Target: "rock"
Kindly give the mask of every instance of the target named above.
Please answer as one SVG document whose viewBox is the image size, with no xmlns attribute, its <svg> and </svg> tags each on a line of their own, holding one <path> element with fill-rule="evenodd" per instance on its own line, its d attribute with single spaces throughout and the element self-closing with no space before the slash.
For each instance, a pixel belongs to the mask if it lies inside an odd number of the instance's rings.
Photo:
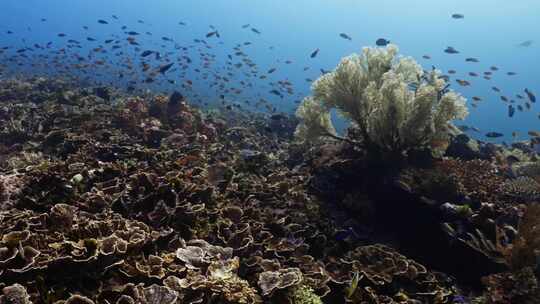
<svg viewBox="0 0 540 304">
<path fill-rule="evenodd" d="M 452 138 L 449 146 L 446 152 L 446 156 L 449 156 L 469 160 L 473 159 L 482 158 L 479 142 L 471 138 L 467 134 L 462 133 Z"/>
<path fill-rule="evenodd" d="M 111 95 L 110 89 L 107 87 L 96 87 L 98 88 L 94 88 L 93 92 L 96 96 L 101 98 L 107 101 L 110 101 Z"/>
<path fill-rule="evenodd" d="M 174 105 L 174 104 L 178 104 L 184 100 L 184 99 L 183 95 L 179 92 L 178 91 L 174 91 L 169 98 L 169 104 Z"/>
</svg>

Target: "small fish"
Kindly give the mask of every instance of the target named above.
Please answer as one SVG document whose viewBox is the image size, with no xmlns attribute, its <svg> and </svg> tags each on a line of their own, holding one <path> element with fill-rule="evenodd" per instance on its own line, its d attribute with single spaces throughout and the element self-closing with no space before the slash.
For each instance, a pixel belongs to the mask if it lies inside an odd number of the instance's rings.
<svg viewBox="0 0 540 304">
<path fill-rule="evenodd" d="M 494 71 L 498 71 L 498 67 L 494 66 L 492 66 L 491 65 L 490 70 Z"/>
<path fill-rule="evenodd" d="M 471 98 L 475 101 L 481 101 L 482 99 L 480 97 L 474 96 Z"/>
<path fill-rule="evenodd" d="M 529 40 L 525 41 L 517 45 L 519 47 L 530 47 L 533 43 L 533 41 L 532 40 Z"/>
<path fill-rule="evenodd" d="M 255 28 L 251 28 L 251 31 L 257 34 L 261 34 L 261 32 Z"/>
<path fill-rule="evenodd" d="M 515 109 L 513 105 L 509 105 L 508 108 L 508 117 L 512 118 L 513 117 L 515 113 Z"/>
<path fill-rule="evenodd" d="M 186 23 L 181 21 L 177 24 L 184 26 L 186 25 Z"/>
<path fill-rule="evenodd" d="M 276 71 L 276 68 L 272 68 L 268 70 L 267 73 L 270 74 Z"/>
<path fill-rule="evenodd" d="M 163 74 L 171 68 L 174 64 L 175 63 L 168 63 L 170 64 L 166 64 L 159 67 L 158 70 L 159 73 Z"/>
<path fill-rule="evenodd" d="M 448 46 L 444 51 L 445 53 L 452 54 L 457 54 L 460 52 L 458 51 L 454 48 L 450 46 Z"/>
<path fill-rule="evenodd" d="M 97 40 L 91 37 L 87 37 L 87 41 L 92 41 L 92 42 Z"/>
<path fill-rule="evenodd" d="M 468 75 L 473 77 L 477 77 L 479 75 L 477 73 L 473 72 L 469 72 Z"/>
<path fill-rule="evenodd" d="M 464 61 L 469 62 L 477 63 L 480 61 L 476 58 L 470 57 L 471 58 L 466 58 L 466 60 Z"/>
<path fill-rule="evenodd" d="M 508 102 L 508 98 L 505 96 L 500 96 L 500 99 L 505 102 Z"/>
<path fill-rule="evenodd" d="M 63 33 L 60 33 L 56 36 L 60 37 L 64 37 L 67 35 Z"/>
<path fill-rule="evenodd" d="M 131 36 L 136 36 L 141 34 L 135 31 L 130 31 L 125 33 Z"/>
<path fill-rule="evenodd" d="M 448 73 L 451 74 L 456 74 L 456 71 L 454 70 L 448 70 Z"/>
<path fill-rule="evenodd" d="M 353 39 L 348 35 L 345 33 L 340 33 L 339 36 L 344 39 L 346 39 L 350 41 Z"/>
<path fill-rule="evenodd" d="M 423 55 L 422 58 L 428 60 L 432 58 L 428 55 Z"/>
<path fill-rule="evenodd" d="M 380 38 L 376 40 L 376 45 L 379 46 L 385 46 L 391 43 L 390 42 L 390 41 L 386 39 L 382 38 Z"/>
<path fill-rule="evenodd" d="M 516 97 L 520 99 L 524 99 L 524 97 L 522 95 L 518 94 L 516 94 Z"/>
<path fill-rule="evenodd" d="M 119 19 L 116 15 L 112 15 L 112 18 L 118 20 Z"/>
<path fill-rule="evenodd" d="M 150 50 L 145 50 L 147 51 L 143 51 L 141 54 L 141 57 L 146 57 L 152 54 L 153 52 L 154 54 L 154 52 Z"/>
<path fill-rule="evenodd" d="M 217 30 L 210 32 L 206 34 L 206 38 L 211 38 L 209 37 L 215 36 L 219 38 L 220 36 Z"/>
<path fill-rule="evenodd" d="M 319 48 L 316 49 L 316 50 L 312 52 L 310 56 L 311 58 L 315 58 L 317 55 L 319 51 Z"/>
<path fill-rule="evenodd" d="M 100 19 L 97 21 L 99 24 L 108 24 L 108 22 L 104 20 Z"/>
<path fill-rule="evenodd" d="M 104 41 L 106 42 L 104 43 L 108 44 L 114 41 L 113 39 L 109 39 Z"/>
<path fill-rule="evenodd" d="M 454 19 L 464 19 L 464 15 L 463 14 L 455 13 L 456 14 L 452 14 L 451 17 Z"/>
<path fill-rule="evenodd" d="M 536 98 L 535 94 L 530 91 L 527 89 L 524 90 L 528 97 L 530 101 L 534 103 L 536 102 Z"/>
<path fill-rule="evenodd" d="M 540 137 L 540 131 L 530 130 L 529 132 L 528 130 L 528 135 L 532 137 Z"/>
<path fill-rule="evenodd" d="M 518 105 L 517 108 L 521 113 L 523 111 L 523 107 L 520 105 Z"/>
<path fill-rule="evenodd" d="M 456 81 L 459 85 L 464 86 L 470 86 L 470 82 L 466 80 L 464 80 L 456 79 Z"/>
<path fill-rule="evenodd" d="M 513 76 L 518 74 L 514 72 L 513 72 L 509 72 L 505 73 L 509 76 Z"/>
<path fill-rule="evenodd" d="M 488 71 L 487 71 L 482 74 L 487 75 L 489 75 L 487 76 L 492 75 L 492 72 Z"/>
<path fill-rule="evenodd" d="M 493 86 L 492 89 L 493 91 L 497 92 L 501 92 L 501 90 L 497 87 Z"/>
<path fill-rule="evenodd" d="M 250 24 L 246 24 L 242 25 L 242 28 L 244 29 L 250 27 Z"/>
<path fill-rule="evenodd" d="M 274 89 L 270 91 L 270 93 L 278 96 L 282 98 L 283 98 L 283 96 L 278 90 Z"/>
<path fill-rule="evenodd" d="M 491 138 L 498 138 L 504 136 L 504 134 L 497 132 L 489 132 L 485 134 L 486 137 Z"/>
</svg>

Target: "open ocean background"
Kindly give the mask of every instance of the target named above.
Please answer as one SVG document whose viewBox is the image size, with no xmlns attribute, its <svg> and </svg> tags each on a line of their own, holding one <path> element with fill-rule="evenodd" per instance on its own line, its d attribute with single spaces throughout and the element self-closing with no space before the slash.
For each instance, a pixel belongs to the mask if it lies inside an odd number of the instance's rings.
<svg viewBox="0 0 540 304">
<path fill-rule="evenodd" d="M 178 45 L 191 45 L 194 39 L 204 39 L 212 24 L 219 32 L 221 39 L 207 38 L 217 63 L 224 64 L 234 45 L 248 41 L 253 45 L 242 48 L 260 71 L 277 68 L 267 79 L 247 79 L 241 72 L 231 78 L 231 83 L 245 80 L 252 84 L 240 94 L 226 97 L 234 102 L 263 98 L 273 104 L 278 111 L 292 112 L 303 97 L 310 94 L 310 84 L 305 78 L 315 79 L 321 74 L 320 69 L 332 70 L 342 57 L 361 50 L 365 46 L 374 46 L 377 38 L 385 38 L 398 45 L 402 54 L 413 57 L 426 69 L 430 69 L 432 65 L 446 73 L 450 68 L 458 72 L 452 76 L 452 88 L 468 98 L 470 114 L 465 124 L 479 128 L 482 133 L 471 133 L 476 137 L 486 140 L 483 134 L 490 131 L 502 132 L 506 137 L 497 140 L 512 141 L 511 132 L 519 131 L 518 139 L 526 139 L 528 130 L 539 130 L 540 104 L 532 104 L 531 110 L 517 111 L 513 118 L 508 118 L 508 104 L 501 101 L 500 94 L 516 100 L 516 105 L 522 102 L 514 96 L 519 93 L 527 98 L 523 90 L 527 88 L 538 95 L 540 90 L 540 1 L 465 0 L 443 1 L 412 0 L 408 1 L 310 0 L 195 0 L 156 0 L 152 1 L 130 0 L 3 0 L 0 12 L 0 47 L 9 46 L 15 49 L 53 41 L 53 48 L 59 49 L 68 38 L 81 41 L 82 48 L 78 51 L 83 55 L 112 35 L 125 36 L 121 26 L 143 33 L 150 31 L 152 36 L 141 34 L 138 39 L 141 49 L 157 49 L 165 45 L 163 50 L 176 51 L 172 44 L 164 44 L 160 37 L 171 37 Z M 217 100 L 220 93 L 190 67 L 184 76 L 193 81 L 193 93 L 210 102 Z M 268 93 L 271 89 L 269 82 L 287 79 L 293 84 L 294 94 L 281 97 Z M 12 73 L 52 73 L 56 72 L 31 69 L 26 66 L 17 66 L 15 62 L 1 62 L 10 65 Z M 165 81 L 157 81 L 151 84 L 139 84 L 157 90 L 172 92 L 178 86 Z M 484 80 L 481 74 L 492 66 L 499 67 L 490 80 Z M 107 80 L 119 86 L 125 85 L 112 74 L 95 80 Z M 463 87 L 454 82 L 456 78 L 471 81 L 471 86 Z M 472 96 L 482 97 L 476 109 L 470 107 Z M 456 48 L 461 54 L 447 54 L 442 51 L 448 46 Z M 260 31 L 260 35 L 242 27 L 246 23 Z M 130 49 L 124 51 L 137 60 L 138 53 Z M 520 42 L 532 40 L 530 47 L 519 47 Z M 464 19 L 451 19 L 453 13 L 464 14 Z M 479 63 L 464 62 L 467 57 L 478 58 Z M 339 33 L 345 33 L 352 37 L 351 41 L 339 37 Z M 321 49 L 315 58 L 310 58 L 310 54 L 317 48 Z M 181 82 L 173 72 L 165 77 Z M 96 38 L 98 42 L 86 42 L 88 36 Z M 97 24 L 98 19 L 108 20 L 109 24 Z M 477 72 L 480 77 L 470 77 L 468 72 Z M 501 93 L 493 92 L 492 86 L 500 87 Z M 66 38 L 57 37 L 57 33 L 66 33 Z M 423 59 L 422 55 L 430 55 L 430 60 Z M 507 76 L 510 71 L 518 75 Z M 118 16 L 118 20 L 113 20 L 112 15 Z M 218 74 L 224 70 L 214 70 Z"/>
</svg>

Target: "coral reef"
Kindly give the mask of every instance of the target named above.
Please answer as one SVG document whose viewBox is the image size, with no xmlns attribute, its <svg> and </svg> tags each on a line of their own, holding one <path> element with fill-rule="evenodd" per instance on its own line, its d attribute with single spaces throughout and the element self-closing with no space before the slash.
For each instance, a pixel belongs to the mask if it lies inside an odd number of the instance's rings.
<svg viewBox="0 0 540 304">
<path fill-rule="evenodd" d="M 366 92 L 387 92 L 377 100 L 388 104 L 418 106 L 413 99 L 389 100 L 391 93 L 404 92 L 407 96 L 416 90 L 431 109 L 425 136 L 408 135 L 407 127 L 394 129 L 400 137 L 362 137 L 362 128 L 352 127 L 344 144 L 322 143 L 303 154 L 305 146 L 290 143 L 296 120 L 285 114 L 268 115 L 225 109 L 206 111 L 193 107 L 182 94 L 131 96 L 109 88 L 79 88 L 67 82 L 42 79 L 0 81 L 0 303 L 283 303 L 306 304 L 335 303 L 461 303 L 475 297 L 499 303 L 513 299 L 532 299 L 537 290 L 535 269 L 537 215 L 529 196 L 508 186 L 525 177 L 535 179 L 530 156 L 509 164 L 491 160 L 439 158 L 422 167 L 408 166 L 394 176 L 358 157 L 357 148 L 370 141 L 380 151 L 412 152 L 411 144 L 435 139 L 448 121 L 441 117 L 442 103 L 457 101 L 450 92 L 443 92 L 440 101 L 434 93 L 442 84 L 434 72 L 424 74 L 416 89 L 405 87 L 418 67 L 408 59 L 396 59 L 396 49 L 371 50 L 345 64 L 364 82 L 372 76 L 381 81 L 375 91 L 365 85 Z M 328 108 L 316 94 L 299 108 L 304 120 L 296 134 L 313 140 L 321 134 L 341 140 L 331 127 Z M 365 75 L 356 67 L 368 62 L 374 69 Z M 380 125 L 364 128 L 367 135 L 382 129 Z M 453 273 L 458 265 L 467 272 Z M 345 77 L 338 69 L 332 77 Z M 376 118 L 383 114 L 371 108 Z M 321 128 L 304 128 L 315 123 Z M 343 112 L 350 108 L 336 104 Z"/>
</svg>

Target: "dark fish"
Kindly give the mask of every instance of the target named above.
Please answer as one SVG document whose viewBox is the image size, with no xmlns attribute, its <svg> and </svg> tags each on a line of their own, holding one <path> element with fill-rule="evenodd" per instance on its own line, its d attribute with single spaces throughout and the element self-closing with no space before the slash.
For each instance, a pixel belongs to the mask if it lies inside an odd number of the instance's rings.
<svg viewBox="0 0 540 304">
<path fill-rule="evenodd" d="M 509 105 L 508 108 L 508 117 L 510 117 L 510 118 L 514 116 L 515 112 L 515 107 L 514 109 L 513 105 Z"/>
<path fill-rule="evenodd" d="M 423 55 L 422 58 L 428 60 L 432 58 L 428 55 Z"/>
<path fill-rule="evenodd" d="M 276 72 L 276 68 L 272 68 L 268 70 L 267 73 L 270 74 L 274 72 L 275 70 Z"/>
<path fill-rule="evenodd" d="M 150 50 L 145 50 L 147 51 L 143 51 L 141 54 L 141 57 L 146 57 L 152 54 L 153 52 L 154 54 L 154 52 Z"/>
<path fill-rule="evenodd" d="M 448 73 L 450 74 L 454 74 L 457 72 L 454 70 L 448 70 Z"/>
<path fill-rule="evenodd" d="M 508 98 L 505 96 L 500 96 L 500 99 L 503 101 L 508 102 Z"/>
<path fill-rule="evenodd" d="M 60 33 L 56 36 L 60 37 L 64 37 L 67 35 L 63 33 Z"/>
<path fill-rule="evenodd" d="M 380 38 L 376 40 L 376 45 L 379 46 L 385 46 L 391 43 L 390 42 L 390 41 L 386 39 L 382 38 Z"/>
<path fill-rule="evenodd" d="M 278 90 L 274 89 L 270 91 L 270 93 L 278 96 L 282 98 L 283 98 L 283 96 Z"/>
<path fill-rule="evenodd" d="M 249 27 L 251 25 L 249 24 L 245 24 L 243 25 L 242 26 L 243 30 L 244 29 Z"/>
<path fill-rule="evenodd" d="M 87 41 L 92 41 L 92 42 L 97 40 L 91 37 L 87 37 Z"/>
<path fill-rule="evenodd" d="M 160 39 L 164 40 L 162 41 L 173 42 L 173 39 L 168 37 L 165 37 L 165 36 Z"/>
<path fill-rule="evenodd" d="M 479 61 L 478 59 L 470 57 L 471 58 L 466 58 L 466 62 L 471 62 L 478 63 Z"/>
<path fill-rule="evenodd" d="M 141 34 L 135 31 L 128 31 L 130 32 L 126 32 L 126 34 L 133 36 L 139 35 Z"/>
<path fill-rule="evenodd" d="M 494 66 L 492 66 L 491 65 L 490 70 L 494 71 L 498 71 L 498 67 Z"/>
<path fill-rule="evenodd" d="M 521 113 L 523 111 L 523 107 L 520 105 L 518 105 L 517 108 Z"/>
<path fill-rule="evenodd" d="M 524 97 L 522 95 L 518 94 L 516 94 L 516 97 L 520 99 L 523 99 Z"/>
<path fill-rule="evenodd" d="M 331 72 L 327 70 L 325 70 L 321 68 L 320 70 L 322 75 L 323 73 L 323 75 L 329 73 Z"/>
<path fill-rule="evenodd" d="M 339 36 L 344 39 L 351 40 L 353 39 L 348 35 L 345 33 L 340 33 Z"/>
<path fill-rule="evenodd" d="M 104 41 L 106 42 L 104 43 L 108 44 L 114 41 L 113 39 L 109 39 Z"/>
<path fill-rule="evenodd" d="M 310 56 L 311 58 L 315 58 L 317 55 L 319 51 L 319 48 L 316 49 L 316 50 L 312 52 Z"/>
<path fill-rule="evenodd" d="M 118 20 L 119 19 L 116 15 L 112 15 L 112 18 Z"/>
<path fill-rule="evenodd" d="M 481 101 L 482 99 L 480 97 L 474 96 L 471 98 L 475 101 Z"/>
<path fill-rule="evenodd" d="M 257 34 L 261 34 L 261 32 L 255 28 L 251 28 L 251 31 Z"/>
<path fill-rule="evenodd" d="M 101 19 L 97 21 L 99 22 L 97 23 L 102 24 L 108 24 L 108 22 L 104 20 Z"/>
<path fill-rule="evenodd" d="M 501 92 L 501 91 L 498 87 L 494 87 L 493 85 L 492 90 L 496 92 Z"/>
<path fill-rule="evenodd" d="M 496 138 L 504 136 L 504 134 L 497 132 L 489 132 L 485 134 L 486 137 L 491 138 Z"/>
<path fill-rule="evenodd" d="M 482 74 L 486 75 L 492 75 L 492 72 L 488 71 L 487 71 Z"/>
<path fill-rule="evenodd" d="M 181 21 L 177 24 L 184 26 L 186 25 L 186 23 Z"/>
<path fill-rule="evenodd" d="M 450 46 L 448 47 L 444 50 L 445 53 L 452 54 L 457 54 L 460 52 L 458 51 L 454 48 Z"/>
<path fill-rule="evenodd" d="M 468 72 L 469 76 L 476 77 L 478 76 L 478 74 L 474 72 L 469 72 L 469 74 Z"/>
<path fill-rule="evenodd" d="M 534 94 L 530 91 L 527 89 L 524 90 L 528 97 L 530 101 L 534 103 L 536 102 L 536 98 Z"/>
<path fill-rule="evenodd" d="M 517 74 L 518 73 L 512 72 L 507 72 L 506 74 L 509 76 L 513 76 Z"/>
<path fill-rule="evenodd" d="M 461 14 L 455 13 L 457 14 L 453 14 L 450 16 L 454 19 L 464 19 L 464 15 L 462 14 Z"/>
<path fill-rule="evenodd" d="M 215 31 L 207 33 L 206 36 L 206 38 L 209 38 L 215 35 L 215 36 L 219 38 L 220 36 L 217 30 L 215 30 Z"/>
<path fill-rule="evenodd" d="M 158 70 L 159 73 L 163 74 L 171 68 L 174 64 L 175 63 L 168 63 L 170 64 L 166 64 L 159 67 Z"/>
</svg>

